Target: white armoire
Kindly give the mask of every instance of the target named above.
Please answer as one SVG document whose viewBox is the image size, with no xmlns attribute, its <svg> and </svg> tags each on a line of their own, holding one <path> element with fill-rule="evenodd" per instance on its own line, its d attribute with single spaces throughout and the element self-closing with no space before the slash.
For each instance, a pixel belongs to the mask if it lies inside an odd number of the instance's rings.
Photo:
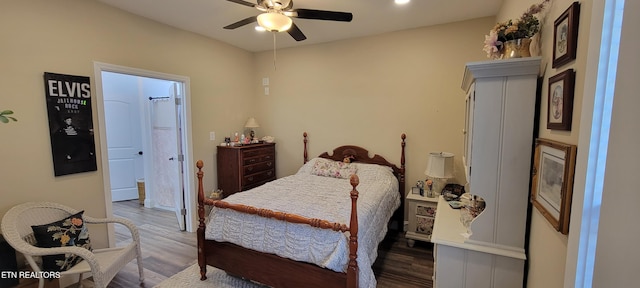
<svg viewBox="0 0 640 288">
<path fill-rule="evenodd" d="M 435 287 L 523 287 L 524 264 L 526 259 L 524 246 L 527 221 L 527 213 L 534 128 L 537 80 L 542 57 L 529 57 L 512 59 L 475 62 L 466 64 L 462 87 L 466 94 L 466 115 L 464 131 L 464 151 L 463 160 L 469 193 L 483 198 L 486 204 L 484 211 L 470 224 L 471 236 L 463 234 L 468 231 L 460 222 L 460 210 L 452 209 L 443 198 L 439 200 L 432 239 L 434 244 L 435 273 Z"/>
</svg>

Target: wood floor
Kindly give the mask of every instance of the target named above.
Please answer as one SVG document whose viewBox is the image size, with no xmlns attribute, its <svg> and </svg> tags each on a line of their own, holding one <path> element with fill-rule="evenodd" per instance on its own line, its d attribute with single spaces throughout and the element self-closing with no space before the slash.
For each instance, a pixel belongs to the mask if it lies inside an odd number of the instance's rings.
<svg viewBox="0 0 640 288">
<path fill-rule="evenodd" d="M 183 232 L 179 231 L 175 214 L 171 212 L 154 209 L 145 208 L 139 205 L 137 200 L 117 202 L 113 204 L 114 216 L 126 218 L 134 222 L 140 230 L 145 280 L 143 284 L 139 284 L 136 262 L 132 262 L 115 277 L 108 286 L 112 288 L 127 287 L 152 287 L 197 262 L 196 239 L 195 233 Z M 406 288 L 415 287 L 433 287 L 431 279 L 433 268 L 432 244 L 417 241 L 413 248 L 407 247 L 405 239 L 401 233 L 390 233 L 384 241 L 379 245 L 378 257 L 373 266 L 379 287 L 393 288 L 398 287 Z M 128 232 L 117 225 L 116 230 L 117 241 L 127 241 L 130 237 Z"/>
</svg>

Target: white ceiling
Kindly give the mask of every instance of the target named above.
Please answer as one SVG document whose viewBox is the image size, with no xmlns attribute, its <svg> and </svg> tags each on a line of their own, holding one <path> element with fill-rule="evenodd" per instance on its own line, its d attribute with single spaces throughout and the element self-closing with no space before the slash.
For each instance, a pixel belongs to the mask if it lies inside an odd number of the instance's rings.
<svg viewBox="0 0 640 288">
<path fill-rule="evenodd" d="M 290 47 L 321 43 L 439 24 L 496 15 L 503 0 L 414 0 L 405 5 L 396 5 L 393 0 L 294 0 L 293 9 L 299 8 L 347 12 L 351 12 L 354 19 L 350 22 L 341 22 L 293 18 L 294 22 L 308 38 L 298 43 L 285 32 L 276 34 L 276 43 L 278 48 Z M 97 0 L 106 4 L 171 26 L 190 31 L 225 42 L 248 51 L 256 52 L 274 49 L 272 32 L 259 32 L 254 29 L 254 23 L 232 30 L 227 30 L 222 27 L 240 20 L 260 13 L 257 9 L 224 0 Z M 256 0 L 246 0 L 255 4 Z"/>
</svg>

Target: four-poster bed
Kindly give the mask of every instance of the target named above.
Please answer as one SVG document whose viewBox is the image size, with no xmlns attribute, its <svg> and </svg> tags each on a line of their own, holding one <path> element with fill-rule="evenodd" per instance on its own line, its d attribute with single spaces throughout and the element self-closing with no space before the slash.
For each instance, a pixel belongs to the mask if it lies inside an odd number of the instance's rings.
<svg viewBox="0 0 640 288">
<path fill-rule="evenodd" d="M 217 267 L 230 274 L 250 279 L 274 287 L 360 287 L 360 274 L 373 276 L 366 271 L 359 271 L 371 267 L 359 267 L 358 262 L 363 262 L 369 266 L 373 263 L 365 253 L 370 253 L 384 237 L 390 217 L 401 228 L 403 223 L 405 174 L 405 135 L 401 134 L 401 151 L 400 168 L 377 154 L 370 158 L 367 149 L 351 145 L 336 147 L 331 154 L 326 152 L 309 161 L 307 147 L 307 132 L 304 136 L 304 165 L 297 174 L 279 179 L 263 185 L 276 189 L 305 193 L 310 186 L 323 186 L 315 183 L 338 183 L 334 189 L 322 188 L 321 192 L 338 189 L 341 198 L 317 203 L 293 203 L 292 206 L 302 206 L 298 210 L 305 212 L 292 213 L 296 209 L 267 208 L 245 205 L 241 198 L 254 195 L 271 193 L 269 187 L 257 188 L 233 195 L 223 200 L 215 200 L 205 197 L 202 182 L 202 161 L 197 161 L 199 226 L 197 232 L 198 250 L 198 260 L 202 280 L 206 279 L 206 265 Z M 309 252 L 315 258 L 321 258 L 326 262 L 319 263 L 280 256 L 278 252 L 271 253 L 256 251 L 250 243 L 242 246 L 223 239 L 219 234 L 233 234 L 236 228 L 254 225 L 264 225 L 269 230 L 277 225 L 265 221 L 275 221 L 286 227 L 282 230 L 299 231 L 302 226 L 313 231 L 302 234 L 318 234 L 319 239 L 302 239 L 315 244 L 326 238 L 335 238 L 337 245 L 344 244 L 345 257 L 339 255 L 342 251 L 339 247 L 319 256 L 316 251 Z M 356 162 L 351 165 L 358 169 L 354 175 L 338 177 L 324 177 L 310 176 L 319 165 L 347 166 L 340 163 L 347 157 Z M 339 210 L 335 214 L 343 217 L 328 215 L 329 219 L 299 215 L 306 214 L 317 216 L 322 214 L 305 213 L 310 204 L 327 205 L 323 202 L 346 204 L 328 210 Z M 374 196 L 377 190 L 388 199 L 395 199 L 396 204 L 386 204 L 394 201 L 385 200 L 379 208 L 373 201 L 379 201 Z M 211 214 L 222 215 L 208 220 L 212 223 L 205 224 L 205 205 L 214 206 Z M 237 243 L 256 240 L 258 246 L 270 239 L 255 240 L 253 235 L 244 235 Z M 394 181 L 387 181 L 378 186 L 368 183 L 384 177 L 387 172 Z M 234 217 L 257 219 L 261 224 L 241 224 Z M 365 251 L 358 252 L 359 228 L 366 238 L 361 238 Z M 308 197 L 314 197 L 319 192 L 310 188 Z M 297 177 L 311 183 L 290 182 Z M 349 225 L 342 221 L 332 221 L 336 219 L 349 220 Z M 284 248 L 290 250 L 293 244 L 287 243 Z M 343 269 L 331 268 L 334 262 Z M 345 211 L 349 201 L 352 211 Z M 278 186 L 292 184 L 301 186 L 294 187 Z M 359 216 L 369 222 L 358 222 Z M 350 186 L 350 192 L 343 188 Z M 291 238 L 304 237 L 295 235 Z M 227 223 L 228 227 L 220 228 Z M 340 260 L 345 262 L 342 267 Z"/>
</svg>

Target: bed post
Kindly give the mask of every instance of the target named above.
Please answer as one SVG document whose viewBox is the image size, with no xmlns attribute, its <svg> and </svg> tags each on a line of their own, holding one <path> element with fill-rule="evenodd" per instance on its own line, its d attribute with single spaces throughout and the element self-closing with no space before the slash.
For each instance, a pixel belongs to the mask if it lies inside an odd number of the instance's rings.
<svg viewBox="0 0 640 288">
<path fill-rule="evenodd" d="M 204 221 L 205 217 L 204 201 L 205 199 L 202 180 L 203 178 L 203 171 L 202 173 L 203 161 L 199 159 L 196 164 L 198 170 L 197 174 L 198 180 L 198 209 L 199 225 L 197 231 L 198 258 L 198 262 L 200 269 L 201 280 L 206 280 L 206 262 L 205 245 L 204 247 L 205 239 L 205 225 Z"/>
<path fill-rule="evenodd" d="M 401 204 L 394 218 L 396 218 L 398 223 L 398 231 L 403 231 L 405 210 L 404 212 L 405 192 L 405 158 L 406 134 L 402 133 L 401 136 L 401 152 L 399 180 L 399 191 L 401 198 Z"/>
<path fill-rule="evenodd" d="M 406 134 L 403 133 L 401 136 L 401 165 L 400 169 L 401 173 L 400 172 L 401 177 L 400 182 L 402 194 L 404 195 L 405 174 L 405 151 L 406 141 L 405 143 L 406 138 Z"/>
<path fill-rule="evenodd" d="M 307 132 L 305 132 L 303 133 L 304 151 L 304 163 L 302 164 L 306 164 L 308 162 L 308 158 L 307 143 L 308 142 L 307 137 Z"/>
<path fill-rule="evenodd" d="M 351 200 L 352 205 L 351 210 L 350 226 L 349 249 L 349 260 L 347 270 L 347 287 L 351 288 L 355 288 L 359 287 L 359 270 L 357 262 L 358 238 L 358 229 L 357 206 L 358 192 L 356 189 L 359 183 L 359 177 L 353 173 L 350 178 L 350 183 L 352 187 L 352 191 L 350 193 Z"/>
</svg>

